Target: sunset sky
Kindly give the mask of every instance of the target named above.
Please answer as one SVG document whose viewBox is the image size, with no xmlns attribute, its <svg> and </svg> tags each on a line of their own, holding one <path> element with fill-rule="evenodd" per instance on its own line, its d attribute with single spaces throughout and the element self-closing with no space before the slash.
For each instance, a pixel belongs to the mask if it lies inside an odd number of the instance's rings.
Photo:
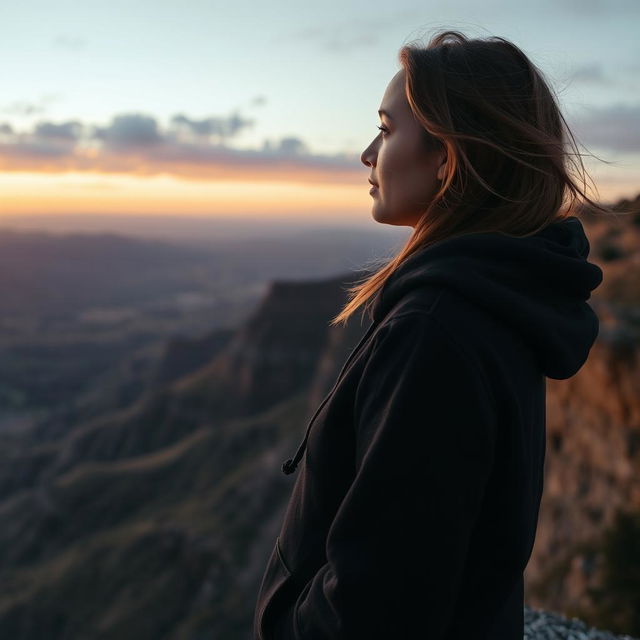
<svg viewBox="0 0 640 640">
<path fill-rule="evenodd" d="M 369 169 L 360 163 L 360 153 L 378 133 L 378 110 L 386 84 L 399 68 L 397 53 L 402 44 L 428 37 L 436 28 L 456 28 L 472 36 L 501 35 L 521 46 L 552 82 L 569 123 L 586 149 L 611 164 L 585 158 L 603 200 L 635 196 L 640 190 L 640 3 L 636 0 L 554 0 L 534 2 L 456 0 L 412 2 L 351 2 L 328 0 L 322 3 L 167 1 L 27 1 L 4 4 L 2 11 L 0 121 L 0 222 L 15 214 L 137 214 L 248 215 L 362 219 L 370 212 Z"/>
</svg>

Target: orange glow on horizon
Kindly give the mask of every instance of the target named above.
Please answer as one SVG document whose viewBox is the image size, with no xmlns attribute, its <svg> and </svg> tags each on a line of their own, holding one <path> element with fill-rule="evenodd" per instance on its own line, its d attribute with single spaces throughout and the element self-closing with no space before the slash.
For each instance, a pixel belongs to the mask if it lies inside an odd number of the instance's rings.
<svg viewBox="0 0 640 640">
<path fill-rule="evenodd" d="M 346 172 L 334 181 L 326 176 L 320 181 L 321 171 L 309 182 L 301 181 L 299 172 L 266 180 L 264 175 L 240 178 L 198 180 L 167 174 L 145 176 L 123 173 L 103 173 L 83 171 L 57 172 L 0 172 L 0 223 L 3 216 L 66 214 L 149 215 L 189 215 L 208 218 L 221 215 L 244 216 L 264 215 L 274 218 L 291 218 L 302 214 L 327 220 L 362 219 L 371 213 L 372 198 L 369 194 L 368 172 L 364 165 L 360 174 Z M 627 172 L 598 167 L 591 170 L 601 200 L 611 203 L 622 197 L 635 198 L 639 189 L 637 183 Z"/>
<path fill-rule="evenodd" d="M 250 215 L 261 214 L 286 217 L 302 213 L 344 217 L 350 213 L 359 218 L 371 208 L 369 185 L 363 173 L 362 184 L 305 184 L 283 181 L 203 181 L 185 180 L 166 175 L 143 178 L 124 174 L 106 174 L 82 172 L 54 173 L 13 172 L 0 174 L 0 215 L 45 214 L 106 213 L 116 215 L 143 214 L 186 214 L 208 217 L 219 215 Z"/>
</svg>

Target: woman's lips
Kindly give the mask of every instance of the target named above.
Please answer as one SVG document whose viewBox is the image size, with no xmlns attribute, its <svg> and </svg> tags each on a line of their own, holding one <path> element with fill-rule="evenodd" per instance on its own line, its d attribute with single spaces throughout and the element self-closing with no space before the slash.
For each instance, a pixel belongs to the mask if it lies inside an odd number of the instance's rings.
<svg viewBox="0 0 640 640">
<path fill-rule="evenodd" d="M 377 187 L 378 186 L 374 185 L 370 188 L 369 194 L 373 194 L 373 193 L 377 192 Z"/>
</svg>

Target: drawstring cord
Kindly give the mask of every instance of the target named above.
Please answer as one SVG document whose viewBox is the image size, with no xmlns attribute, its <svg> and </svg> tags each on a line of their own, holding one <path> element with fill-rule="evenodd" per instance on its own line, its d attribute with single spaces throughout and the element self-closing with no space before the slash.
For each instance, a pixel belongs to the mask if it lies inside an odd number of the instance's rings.
<svg viewBox="0 0 640 640">
<path fill-rule="evenodd" d="M 335 388 L 335 384 L 334 387 L 325 398 L 316 411 L 310 421 L 303 440 L 299 446 L 293 459 L 290 458 L 282 464 L 282 470 L 285 475 L 288 475 L 294 472 L 303 454 L 311 427 L 314 420 L 332 393 Z"/>
<path fill-rule="evenodd" d="M 372 323 L 351 353 L 344 364 L 330 392 L 328 393 L 315 412 L 308 425 L 304 438 L 298 448 L 293 458 L 287 459 L 281 466 L 282 472 L 286 475 L 293 473 L 296 469 L 306 447 L 307 440 L 313 423 L 318 414 L 334 392 L 348 366 L 371 333 L 377 323 L 372 321 Z"/>
</svg>

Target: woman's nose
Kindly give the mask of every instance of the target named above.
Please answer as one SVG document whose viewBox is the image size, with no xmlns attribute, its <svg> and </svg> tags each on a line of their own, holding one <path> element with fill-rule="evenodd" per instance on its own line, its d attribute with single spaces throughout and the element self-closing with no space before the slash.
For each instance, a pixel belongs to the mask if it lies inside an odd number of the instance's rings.
<svg viewBox="0 0 640 640">
<path fill-rule="evenodd" d="M 371 144 L 363 151 L 360 158 L 362 163 L 366 166 L 374 166 L 375 160 L 375 155 L 373 147 L 373 144 Z"/>
</svg>

